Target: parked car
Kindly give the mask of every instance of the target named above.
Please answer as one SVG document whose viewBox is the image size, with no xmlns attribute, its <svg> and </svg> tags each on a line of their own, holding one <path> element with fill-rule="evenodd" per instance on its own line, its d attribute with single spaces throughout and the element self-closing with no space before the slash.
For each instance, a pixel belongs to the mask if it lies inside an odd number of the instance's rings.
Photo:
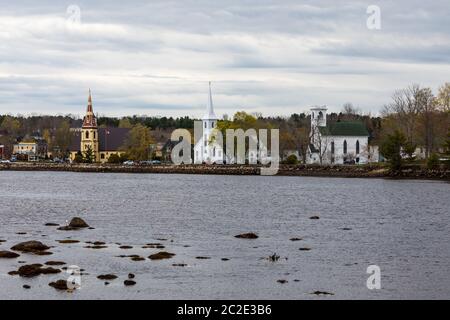
<svg viewBox="0 0 450 320">
<path fill-rule="evenodd" d="M 0 160 L 0 164 L 8 164 L 12 162 L 9 160 Z"/>
<path fill-rule="evenodd" d="M 129 160 L 122 163 L 125 165 L 134 165 L 135 164 L 134 161 Z"/>
<path fill-rule="evenodd" d="M 162 163 L 161 162 L 160 160 L 152 160 L 151 163 L 154 164 L 158 165 Z"/>
<path fill-rule="evenodd" d="M 152 163 L 152 161 L 146 160 L 144 161 L 140 161 L 139 164 L 142 165 L 151 165 Z"/>
</svg>

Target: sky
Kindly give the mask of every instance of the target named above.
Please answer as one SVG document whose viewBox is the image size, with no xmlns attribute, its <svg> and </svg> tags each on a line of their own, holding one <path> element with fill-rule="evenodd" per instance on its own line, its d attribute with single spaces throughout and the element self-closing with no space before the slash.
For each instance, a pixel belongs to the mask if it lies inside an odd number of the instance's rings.
<svg viewBox="0 0 450 320">
<path fill-rule="evenodd" d="M 215 111 L 218 116 L 231 115 L 240 110 L 261 113 L 266 116 L 283 116 L 308 111 L 311 106 L 326 105 L 331 112 L 340 112 L 344 103 L 351 102 L 365 113 L 375 115 L 389 102 L 394 91 L 415 83 L 437 90 L 440 85 L 450 80 L 450 5 L 448 0 L 351 1 L 319 0 L 312 1 L 256 0 L 193 1 L 113 0 L 68 1 L 54 0 L 0 0 L 0 114 L 72 114 L 82 116 L 86 109 L 88 90 L 92 90 L 94 111 L 100 115 L 115 116 L 137 115 L 202 117 L 206 107 L 209 81 L 211 81 Z M 372 5 L 378 6 L 380 20 L 375 12 L 367 8 Z"/>
</svg>

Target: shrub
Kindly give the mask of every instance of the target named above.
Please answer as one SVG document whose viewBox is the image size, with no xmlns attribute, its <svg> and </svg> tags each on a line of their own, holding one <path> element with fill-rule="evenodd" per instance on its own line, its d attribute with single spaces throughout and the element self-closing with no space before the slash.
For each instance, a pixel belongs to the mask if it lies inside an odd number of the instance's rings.
<svg viewBox="0 0 450 320">
<path fill-rule="evenodd" d="M 427 168 L 430 169 L 435 169 L 439 167 L 439 158 L 437 154 L 436 153 L 432 153 L 428 159 L 427 162 Z"/>
<path fill-rule="evenodd" d="M 285 163 L 291 165 L 296 165 L 298 163 L 298 159 L 296 155 L 292 154 L 290 155 L 286 158 Z"/>
<path fill-rule="evenodd" d="M 115 154 L 111 154 L 108 159 L 108 163 L 110 163 L 117 164 L 121 162 L 121 160 L 119 156 L 120 155 L 118 155 L 114 153 Z"/>
</svg>

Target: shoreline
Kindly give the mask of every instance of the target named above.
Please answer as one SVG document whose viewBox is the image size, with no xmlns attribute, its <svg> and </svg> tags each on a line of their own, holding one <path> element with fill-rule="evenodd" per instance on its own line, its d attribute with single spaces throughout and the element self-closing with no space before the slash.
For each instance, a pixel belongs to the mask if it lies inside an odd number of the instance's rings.
<svg viewBox="0 0 450 320">
<path fill-rule="evenodd" d="M 0 164 L 0 171 L 50 171 L 73 172 L 114 173 L 181 174 L 233 175 L 260 175 L 260 170 L 261 166 L 255 165 L 182 165 L 178 166 L 174 165 L 129 166 L 112 164 L 65 164 L 43 163 L 34 162 L 36 163 L 22 163 Z M 415 165 L 406 165 L 403 169 L 398 172 L 390 172 L 388 168 L 377 165 L 339 165 L 329 166 L 307 165 L 290 165 L 280 164 L 279 170 L 276 176 L 296 176 L 319 177 L 363 178 L 417 179 L 426 180 L 433 180 L 450 181 L 450 169 L 441 169 L 431 170 Z"/>
</svg>

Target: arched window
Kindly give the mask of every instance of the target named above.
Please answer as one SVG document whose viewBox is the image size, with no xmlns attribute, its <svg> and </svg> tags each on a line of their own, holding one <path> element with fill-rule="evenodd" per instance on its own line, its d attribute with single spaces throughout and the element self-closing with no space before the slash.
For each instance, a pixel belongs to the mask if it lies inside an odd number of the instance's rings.
<svg viewBox="0 0 450 320">
<path fill-rule="evenodd" d="M 347 154 L 347 142 L 348 141 L 344 140 L 343 147 L 343 153 L 346 154 Z"/>
<path fill-rule="evenodd" d="M 86 139 L 89 139 L 89 131 L 86 131 L 85 135 Z"/>
<path fill-rule="evenodd" d="M 213 157 L 215 157 L 216 153 L 216 149 L 214 146 L 213 151 Z"/>
<path fill-rule="evenodd" d="M 204 128 L 207 128 L 207 123 L 205 122 L 204 124 Z"/>
<path fill-rule="evenodd" d="M 212 122 L 211 127 L 214 128 L 214 122 Z"/>
<path fill-rule="evenodd" d="M 335 145 L 333 140 L 331 143 L 331 154 L 334 154 L 335 152 Z"/>
<path fill-rule="evenodd" d="M 323 114 L 322 111 L 320 111 L 318 117 L 319 120 L 323 118 Z"/>
<path fill-rule="evenodd" d="M 356 142 L 356 154 L 359 154 L 360 152 L 360 144 L 358 139 Z"/>
<path fill-rule="evenodd" d="M 96 139 L 96 134 L 94 130 L 93 134 L 93 138 Z"/>
</svg>

